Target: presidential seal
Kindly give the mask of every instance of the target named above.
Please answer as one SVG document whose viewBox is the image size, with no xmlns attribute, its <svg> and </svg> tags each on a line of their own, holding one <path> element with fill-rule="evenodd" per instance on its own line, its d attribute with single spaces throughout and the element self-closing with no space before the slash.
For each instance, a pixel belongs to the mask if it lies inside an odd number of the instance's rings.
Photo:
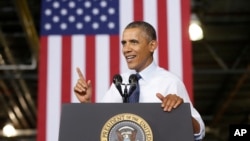
<svg viewBox="0 0 250 141">
<path fill-rule="evenodd" d="M 124 114 L 119 114 L 112 117 L 106 122 L 101 131 L 100 140 L 101 141 L 153 141 L 153 134 L 151 129 L 149 125 L 144 119 L 137 115 L 129 113 L 122 113 Z"/>
</svg>

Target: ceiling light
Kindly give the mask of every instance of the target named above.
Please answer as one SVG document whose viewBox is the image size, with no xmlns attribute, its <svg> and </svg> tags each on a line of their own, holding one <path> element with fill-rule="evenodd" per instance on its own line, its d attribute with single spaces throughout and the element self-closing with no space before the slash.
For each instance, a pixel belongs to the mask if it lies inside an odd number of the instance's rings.
<svg viewBox="0 0 250 141">
<path fill-rule="evenodd" d="M 11 137 L 16 135 L 16 130 L 12 124 L 9 123 L 7 124 L 3 127 L 3 134 L 8 137 Z"/>
<path fill-rule="evenodd" d="M 193 41 L 197 41 L 203 39 L 204 35 L 203 37 L 203 31 L 201 27 L 201 24 L 196 14 L 192 14 L 191 17 L 191 19 L 189 27 L 189 35 L 191 40 Z"/>
</svg>

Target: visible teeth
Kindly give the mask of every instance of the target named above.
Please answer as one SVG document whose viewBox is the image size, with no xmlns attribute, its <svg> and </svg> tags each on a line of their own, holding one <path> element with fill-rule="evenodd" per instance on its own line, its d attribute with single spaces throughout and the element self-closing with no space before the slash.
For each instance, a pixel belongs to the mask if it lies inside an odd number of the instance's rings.
<svg viewBox="0 0 250 141">
<path fill-rule="evenodd" d="M 125 58 L 130 59 L 131 59 L 135 57 L 136 56 L 128 56 Z"/>
</svg>

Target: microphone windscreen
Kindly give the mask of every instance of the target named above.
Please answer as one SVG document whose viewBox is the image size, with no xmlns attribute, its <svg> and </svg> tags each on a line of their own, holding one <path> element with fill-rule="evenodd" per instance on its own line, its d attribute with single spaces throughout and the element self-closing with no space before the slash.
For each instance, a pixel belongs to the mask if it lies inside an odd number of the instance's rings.
<svg viewBox="0 0 250 141">
<path fill-rule="evenodd" d="M 132 85 L 137 84 L 138 80 L 137 76 L 135 75 L 137 74 L 131 74 L 129 77 L 129 83 Z"/>
<path fill-rule="evenodd" d="M 122 78 L 120 74 L 116 74 L 115 76 L 114 74 L 113 81 L 113 82 L 115 85 L 123 83 L 122 82 Z"/>
<path fill-rule="evenodd" d="M 120 74 L 115 74 L 117 75 L 114 75 L 113 79 L 113 83 L 114 83 L 117 89 L 121 95 L 122 96 L 123 96 L 122 87 L 121 88 L 122 82 L 122 78 Z"/>
<path fill-rule="evenodd" d="M 130 83 L 129 96 L 130 96 L 136 88 L 138 83 L 138 79 L 136 75 L 137 74 L 131 74 L 129 77 L 129 85 Z"/>
</svg>

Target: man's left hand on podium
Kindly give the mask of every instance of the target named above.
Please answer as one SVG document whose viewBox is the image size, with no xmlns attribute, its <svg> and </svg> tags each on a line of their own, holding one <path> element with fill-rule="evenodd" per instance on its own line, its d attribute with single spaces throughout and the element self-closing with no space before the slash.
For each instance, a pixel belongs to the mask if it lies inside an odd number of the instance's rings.
<svg viewBox="0 0 250 141">
<path fill-rule="evenodd" d="M 178 107 L 179 105 L 183 103 L 183 99 L 177 95 L 175 94 L 168 94 L 168 95 L 164 97 L 162 94 L 158 93 L 156 95 L 162 102 L 161 107 L 162 107 L 164 111 L 168 111 L 169 112 L 173 109 Z"/>
</svg>

